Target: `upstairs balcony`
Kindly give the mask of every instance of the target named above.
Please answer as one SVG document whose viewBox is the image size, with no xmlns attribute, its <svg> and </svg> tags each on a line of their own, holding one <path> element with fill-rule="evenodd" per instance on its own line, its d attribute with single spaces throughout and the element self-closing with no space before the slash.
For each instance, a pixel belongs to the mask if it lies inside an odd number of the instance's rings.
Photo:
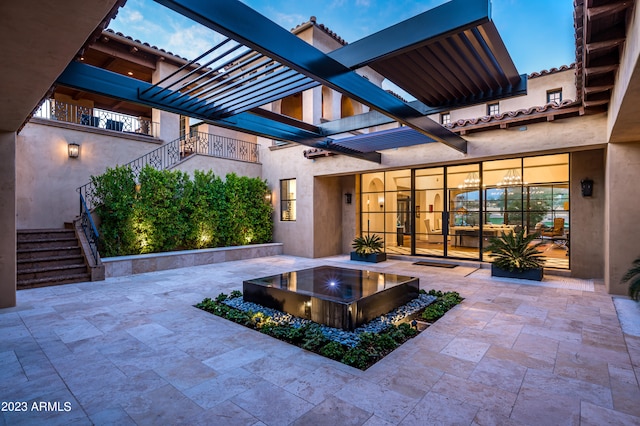
<svg viewBox="0 0 640 426">
<path fill-rule="evenodd" d="M 47 99 L 38 110 L 34 113 L 34 117 L 50 120 L 58 121 L 119 132 L 129 133 L 143 136 L 158 137 L 159 123 L 153 122 L 147 118 L 123 114 L 103 109 L 73 104 L 53 99 Z"/>
</svg>

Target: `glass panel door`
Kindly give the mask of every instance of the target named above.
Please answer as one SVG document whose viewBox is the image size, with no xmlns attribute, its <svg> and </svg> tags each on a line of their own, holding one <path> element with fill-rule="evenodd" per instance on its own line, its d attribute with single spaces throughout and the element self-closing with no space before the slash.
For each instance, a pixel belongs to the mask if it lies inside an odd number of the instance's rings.
<svg viewBox="0 0 640 426">
<path fill-rule="evenodd" d="M 444 185 L 444 167 L 415 170 L 415 250 L 416 254 L 436 256 L 445 256 L 447 234 L 445 209 L 446 203 Z"/>
<path fill-rule="evenodd" d="M 447 178 L 449 237 L 447 253 L 449 257 L 479 259 L 481 249 L 483 245 L 483 226 L 480 215 L 481 197 L 481 184 L 479 164 L 472 164 L 461 166 L 447 167 Z"/>
</svg>

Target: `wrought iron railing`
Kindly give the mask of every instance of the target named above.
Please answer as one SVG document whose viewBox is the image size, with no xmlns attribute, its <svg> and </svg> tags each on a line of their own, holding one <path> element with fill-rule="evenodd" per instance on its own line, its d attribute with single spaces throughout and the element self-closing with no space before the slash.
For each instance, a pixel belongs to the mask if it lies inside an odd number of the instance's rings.
<svg viewBox="0 0 640 426">
<path fill-rule="evenodd" d="M 84 197 L 80 193 L 80 207 L 81 211 L 80 214 L 80 223 L 90 248 L 94 261 L 94 265 L 98 265 L 98 246 L 99 234 L 96 226 L 91 215 L 90 211 L 87 207 Z"/>
<path fill-rule="evenodd" d="M 34 113 L 34 117 L 77 124 L 97 128 L 154 137 L 158 136 L 158 124 L 146 118 L 117 113 L 111 111 L 74 104 L 64 102 L 53 99 L 47 99 L 38 110 Z"/>
<path fill-rule="evenodd" d="M 124 165 L 131 167 L 136 179 L 143 168 L 148 165 L 158 170 L 168 169 L 190 156 L 195 154 L 255 163 L 259 163 L 259 144 L 207 133 L 197 132 L 192 132 L 183 137 L 167 143 L 148 153 Z M 76 189 L 84 199 L 90 211 L 97 207 L 97 200 L 95 199 L 93 183 L 90 182 Z"/>
</svg>

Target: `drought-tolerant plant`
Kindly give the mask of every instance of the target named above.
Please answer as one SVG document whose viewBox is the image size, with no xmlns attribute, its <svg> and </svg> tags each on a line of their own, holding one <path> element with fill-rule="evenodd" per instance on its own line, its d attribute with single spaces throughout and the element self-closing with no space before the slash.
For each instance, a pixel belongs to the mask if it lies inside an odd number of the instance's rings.
<svg viewBox="0 0 640 426">
<path fill-rule="evenodd" d="M 621 283 L 628 283 L 629 287 L 628 292 L 629 296 L 635 301 L 640 302 L 640 257 L 633 261 L 632 266 L 625 274 L 622 278 Z"/>
<path fill-rule="evenodd" d="M 525 236 L 525 230 L 522 228 L 511 233 L 502 232 L 501 236 L 491 238 L 488 245 L 485 250 L 493 260 L 494 265 L 499 268 L 511 272 L 516 271 L 521 272 L 532 269 L 538 269 L 543 267 L 544 261 L 541 257 L 541 253 L 536 248 L 543 244 L 542 240 L 534 244 L 534 242 L 539 236 L 534 233 Z"/>
<path fill-rule="evenodd" d="M 353 240 L 352 246 L 355 252 L 360 256 L 364 256 L 375 253 L 380 253 L 383 251 L 384 243 L 383 239 L 379 235 L 374 234 L 370 235 L 365 235 L 357 237 Z"/>
</svg>

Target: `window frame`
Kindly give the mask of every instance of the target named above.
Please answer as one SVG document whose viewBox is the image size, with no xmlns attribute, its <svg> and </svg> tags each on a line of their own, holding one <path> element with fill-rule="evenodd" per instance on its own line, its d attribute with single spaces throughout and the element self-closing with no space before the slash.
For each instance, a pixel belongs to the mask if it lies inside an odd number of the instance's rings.
<svg viewBox="0 0 640 426">
<path fill-rule="evenodd" d="M 554 102 L 558 104 L 562 103 L 562 89 L 560 88 L 561 89 L 556 89 L 548 90 L 547 93 L 547 104 Z M 551 98 L 556 96 L 555 95 L 558 95 L 558 100 L 553 99 Z"/>
<path fill-rule="evenodd" d="M 444 126 L 445 125 L 451 124 L 451 114 L 450 112 L 440 113 L 440 124 Z"/>
<path fill-rule="evenodd" d="M 294 186 L 294 190 L 292 193 L 290 184 L 292 181 L 296 183 L 296 178 L 280 179 L 280 222 L 295 222 L 297 218 L 296 213 L 297 185 Z M 294 196 L 291 198 L 291 193 Z"/>
<path fill-rule="evenodd" d="M 491 103 L 487 104 L 487 115 L 489 116 L 496 115 L 500 113 L 500 109 L 498 101 L 494 103 Z M 492 108 L 494 108 L 495 106 L 496 111 L 494 112 L 492 112 Z"/>
</svg>

